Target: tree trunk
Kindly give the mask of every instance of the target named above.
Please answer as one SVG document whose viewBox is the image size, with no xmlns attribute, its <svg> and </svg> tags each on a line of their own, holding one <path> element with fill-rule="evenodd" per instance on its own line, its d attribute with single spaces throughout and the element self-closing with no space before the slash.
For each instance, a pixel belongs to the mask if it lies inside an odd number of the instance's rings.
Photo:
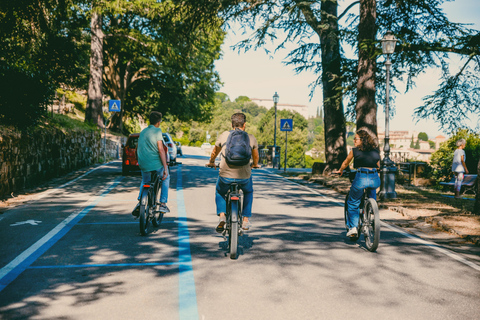
<svg viewBox="0 0 480 320">
<path fill-rule="evenodd" d="M 375 46 L 376 26 L 376 0 L 362 0 L 360 3 L 360 19 L 358 28 L 359 32 L 358 38 L 359 48 L 358 73 L 357 91 L 356 114 L 357 130 L 362 129 L 366 130 L 377 138 L 377 105 L 375 99 L 375 86 L 376 64 Z"/>
<path fill-rule="evenodd" d="M 480 159 L 477 165 L 477 171 L 476 190 L 476 194 L 474 207 L 472 213 L 476 215 L 480 215 L 480 179 L 478 178 L 478 174 L 480 174 Z"/>
<path fill-rule="evenodd" d="M 322 66 L 323 70 L 322 75 L 323 94 L 325 147 L 326 167 L 324 173 L 329 173 L 332 169 L 339 168 L 347 155 L 346 146 L 346 131 L 343 104 L 341 69 L 340 47 L 338 27 L 337 8 L 338 5 L 336 0 L 326 0 L 321 2 L 321 21 L 323 26 L 329 26 L 320 33 L 320 38 L 322 57 Z"/>
<path fill-rule="evenodd" d="M 102 101 L 103 93 L 102 89 L 103 63 L 103 44 L 102 17 L 99 13 L 93 11 L 91 23 L 91 46 L 90 69 L 90 73 L 88 91 L 88 97 L 85 118 L 85 122 L 92 122 L 102 129 L 104 125 L 102 107 Z"/>
</svg>

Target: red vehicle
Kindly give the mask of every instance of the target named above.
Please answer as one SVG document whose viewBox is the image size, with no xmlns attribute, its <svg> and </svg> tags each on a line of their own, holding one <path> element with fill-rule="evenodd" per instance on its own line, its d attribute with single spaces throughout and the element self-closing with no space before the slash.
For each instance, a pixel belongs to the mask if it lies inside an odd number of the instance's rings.
<svg viewBox="0 0 480 320">
<path fill-rule="evenodd" d="M 140 133 L 134 133 L 129 135 L 126 143 L 123 147 L 122 158 L 122 175 L 127 175 L 130 171 L 135 170 L 139 170 L 136 151 L 139 137 Z M 170 165 L 175 164 L 176 158 L 176 147 L 173 141 L 168 133 L 163 133 L 164 145 L 165 154 L 167 155 L 167 163 Z M 171 155 L 174 154 L 174 157 Z"/>
<path fill-rule="evenodd" d="M 125 145 L 123 146 L 122 159 L 122 175 L 125 175 L 129 173 L 129 171 L 135 170 L 139 170 L 139 168 L 136 153 L 137 144 L 138 144 L 139 133 L 130 134 Z"/>
</svg>

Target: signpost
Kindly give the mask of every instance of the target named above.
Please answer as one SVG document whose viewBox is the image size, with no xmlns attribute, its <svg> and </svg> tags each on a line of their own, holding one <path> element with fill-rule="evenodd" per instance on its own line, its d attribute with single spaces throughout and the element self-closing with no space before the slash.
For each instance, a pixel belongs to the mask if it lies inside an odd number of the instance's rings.
<svg viewBox="0 0 480 320">
<path fill-rule="evenodd" d="M 121 100 L 115 100 L 111 99 L 110 101 L 109 99 L 109 112 L 113 112 L 107 120 L 104 126 L 104 162 L 106 162 L 106 134 L 107 126 L 113 116 L 115 112 L 121 112 Z"/>
<path fill-rule="evenodd" d="M 284 167 L 284 172 L 286 172 L 287 155 L 288 137 L 288 131 L 292 131 L 293 129 L 293 119 L 280 119 L 280 131 L 285 131 L 286 133 L 286 143 L 285 148 Z"/>
</svg>

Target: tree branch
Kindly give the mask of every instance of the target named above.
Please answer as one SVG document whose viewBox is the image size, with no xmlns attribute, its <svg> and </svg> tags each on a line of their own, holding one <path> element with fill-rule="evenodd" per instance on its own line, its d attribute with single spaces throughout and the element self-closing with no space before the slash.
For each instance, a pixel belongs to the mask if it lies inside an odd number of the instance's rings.
<svg viewBox="0 0 480 320">
<path fill-rule="evenodd" d="M 360 1 L 356 1 L 351 4 L 338 16 L 338 20 L 339 20 L 345 15 L 346 15 L 349 10 L 355 5 L 360 4 Z"/>
<path fill-rule="evenodd" d="M 147 47 L 148 47 L 148 44 L 145 43 L 129 35 L 121 34 L 109 34 L 104 36 L 105 38 L 108 37 L 113 37 L 115 36 L 120 37 L 124 37 L 137 42 L 141 44 L 142 46 Z"/>
<path fill-rule="evenodd" d="M 439 52 L 454 53 L 463 55 L 476 56 L 480 54 L 480 52 L 478 52 L 472 48 L 465 48 L 445 47 L 435 44 L 431 44 L 426 43 L 422 44 L 408 44 L 402 45 L 397 47 L 399 52 L 406 51 L 413 51 L 418 52 L 416 51 L 433 52 Z"/>
</svg>

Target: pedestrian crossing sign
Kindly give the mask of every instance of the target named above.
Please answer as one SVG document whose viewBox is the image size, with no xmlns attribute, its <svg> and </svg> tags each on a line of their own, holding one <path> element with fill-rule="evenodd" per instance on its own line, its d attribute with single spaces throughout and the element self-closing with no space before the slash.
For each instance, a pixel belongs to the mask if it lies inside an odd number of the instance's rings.
<svg viewBox="0 0 480 320">
<path fill-rule="evenodd" d="M 280 119 L 280 130 L 283 131 L 292 131 L 293 129 L 293 119 Z"/>
<path fill-rule="evenodd" d="M 119 100 L 109 100 L 109 111 L 112 112 L 120 112 L 121 110 L 121 101 Z"/>
</svg>

